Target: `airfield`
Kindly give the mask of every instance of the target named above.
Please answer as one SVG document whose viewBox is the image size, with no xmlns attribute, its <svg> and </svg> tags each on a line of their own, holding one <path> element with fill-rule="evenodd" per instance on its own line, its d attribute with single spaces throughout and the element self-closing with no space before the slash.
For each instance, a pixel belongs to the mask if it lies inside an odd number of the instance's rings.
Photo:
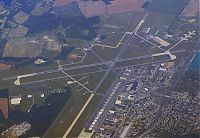
<svg viewBox="0 0 200 138">
<path fill-rule="evenodd" d="M 198 22 L 189 22 L 186 20 L 179 20 L 170 31 L 174 32 L 170 35 L 168 28 L 174 21 L 175 17 L 171 15 L 162 15 L 157 13 L 135 12 L 128 12 L 125 13 L 110 15 L 102 17 L 101 32 L 108 34 L 105 40 L 100 40 L 99 36 L 95 40 L 75 48 L 67 59 L 63 60 L 57 60 L 45 66 L 29 66 L 17 69 L 18 70 L 0 73 L 1 81 L 0 87 L 8 87 L 12 94 L 13 95 L 20 95 L 32 93 L 31 87 L 35 87 L 33 89 L 35 93 L 43 91 L 46 87 L 57 88 L 68 86 L 72 89 L 72 95 L 67 103 L 59 114 L 54 122 L 49 128 L 43 137 L 77 137 L 84 127 L 89 118 L 95 110 L 102 99 L 103 99 L 112 83 L 117 79 L 121 71 L 122 70 L 128 67 L 135 67 L 159 63 L 163 63 L 171 61 L 175 61 L 176 65 L 181 64 L 182 57 L 187 57 L 192 51 L 198 40 Z M 15 94 L 11 91 L 18 90 Z M 76 41 L 74 38 L 72 41 Z"/>
</svg>

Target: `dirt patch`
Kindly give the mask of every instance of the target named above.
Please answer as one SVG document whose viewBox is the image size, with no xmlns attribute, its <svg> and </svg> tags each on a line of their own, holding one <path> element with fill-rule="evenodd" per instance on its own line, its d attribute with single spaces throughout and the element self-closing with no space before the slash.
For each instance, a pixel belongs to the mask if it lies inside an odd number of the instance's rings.
<svg viewBox="0 0 200 138">
<path fill-rule="evenodd" d="M 54 3 L 54 5 L 55 7 L 62 6 L 69 4 L 74 1 L 76 0 L 56 0 Z"/>
<path fill-rule="evenodd" d="M 74 1 L 76 1 L 78 4 L 81 11 L 83 15 L 87 17 L 100 16 L 114 14 L 122 13 L 126 12 L 135 11 L 139 11 L 143 10 L 142 5 L 148 0 L 118 0 L 110 1 L 112 2 L 108 5 L 106 5 L 106 3 L 101 0 L 95 1 L 90 0 L 86 1 L 80 0 L 57 0 L 54 2 L 54 6 L 61 6 L 66 5 Z"/>
<path fill-rule="evenodd" d="M 77 0 L 79 7 L 84 15 L 87 17 L 96 16 L 100 16 L 114 14 L 122 13 L 126 12 L 135 11 L 139 11 L 143 10 L 142 6 L 146 0 L 119 0 L 111 1 L 111 4 L 107 5 L 102 1 L 90 1 L 84 2 L 80 0 Z"/>
<path fill-rule="evenodd" d="M 3 114 L 5 119 L 9 118 L 8 117 L 8 99 L 6 98 L 0 98 L 0 110 Z"/>
<path fill-rule="evenodd" d="M 189 17 L 193 17 L 197 16 L 197 15 L 199 11 L 199 1 L 197 0 L 189 0 L 189 4 L 186 6 L 181 15 L 184 16 Z"/>
<path fill-rule="evenodd" d="M 11 68 L 11 65 L 4 64 L 0 63 L 0 70 L 6 70 Z"/>
<path fill-rule="evenodd" d="M 85 2 L 80 0 L 77 0 L 79 7 L 83 15 L 87 17 L 100 16 L 104 15 L 105 13 L 106 5 L 103 1 L 99 0 L 101 1 L 89 1 Z"/>
<path fill-rule="evenodd" d="M 143 10 L 142 6 L 146 0 L 114 0 L 116 1 L 112 1 L 111 5 L 108 5 L 107 8 L 107 13 L 110 14 L 114 14 L 126 12 L 135 11 L 141 11 Z"/>
<path fill-rule="evenodd" d="M 71 60 L 75 60 L 77 58 L 78 54 L 76 53 L 72 53 L 68 56 Z"/>
</svg>

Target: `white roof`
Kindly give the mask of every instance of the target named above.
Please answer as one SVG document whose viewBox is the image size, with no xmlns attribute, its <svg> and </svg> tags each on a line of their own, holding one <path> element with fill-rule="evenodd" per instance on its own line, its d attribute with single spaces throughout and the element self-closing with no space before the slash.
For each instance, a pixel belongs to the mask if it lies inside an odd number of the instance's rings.
<svg viewBox="0 0 200 138">
<path fill-rule="evenodd" d="M 32 96 L 33 95 L 28 95 L 28 98 L 31 98 Z"/>
<path fill-rule="evenodd" d="M 114 103 L 116 104 L 120 104 L 123 103 L 119 100 L 118 100 Z"/>
<path fill-rule="evenodd" d="M 11 100 L 11 104 L 15 105 L 20 104 L 21 101 L 21 97 L 17 97 L 19 98 L 12 98 Z"/>
</svg>

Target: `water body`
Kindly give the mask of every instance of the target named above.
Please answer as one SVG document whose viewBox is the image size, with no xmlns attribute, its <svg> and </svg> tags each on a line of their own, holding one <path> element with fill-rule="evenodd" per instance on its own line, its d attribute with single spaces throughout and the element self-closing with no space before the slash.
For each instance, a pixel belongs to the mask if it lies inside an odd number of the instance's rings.
<svg viewBox="0 0 200 138">
<path fill-rule="evenodd" d="M 190 65 L 190 69 L 199 70 L 200 72 L 200 50 L 195 56 L 193 60 Z"/>
</svg>

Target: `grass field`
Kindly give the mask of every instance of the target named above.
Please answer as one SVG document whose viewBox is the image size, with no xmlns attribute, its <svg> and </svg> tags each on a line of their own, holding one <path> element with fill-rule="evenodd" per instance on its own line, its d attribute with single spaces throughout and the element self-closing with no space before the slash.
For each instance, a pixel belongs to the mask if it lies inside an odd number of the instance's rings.
<svg viewBox="0 0 200 138">
<path fill-rule="evenodd" d="M 99 63 L 100 62 L 99 58 L 90 51 L 87 51 L 87 54 L 82 62 L 75 64 L 67 64 L 69 63 L 65 64 L 62 64 L 62 66 L 63 68 L 68 67 L 77 66 L 89 64 Z"/>
<path fill-rule="evenodd" d="M 132 32 L 141 19 L 144 14 L 145 13 L 137 12 L 127 12 L 129 13 L 124 13 L 118 14 L 102 17 L 102 20 L 99 32 L 101 32 L 107 36 L 105 40 L 100 40 L 100 42 L 94 44 L 98 44 L 111 46 L 115 47 L 119 42 L 119 41 L 123 36 L 126 32 Z"/>
<path fill-rule="evenodd" d="M 85 40 L 81 39 L 70 38 L 66 38 L 65 40 L 69 46 L 77 47 L 81 47 L 79 46 L 89 43 Z"/>
<path fill-rule="evenodd" d="M 89 104 L 82 114 L 77 122 L 69 134 L 68 137 L 78 137 L 80 133 L 84 127 L 86 123 L 91 116 L 93 112 L 94 112 L 96 107 L 97 107 L 100 102 L 100 101 L 102 98 L 103 97 L 99 95 L 95 95 L 92 100 L 91 100 Z"/>
<path fill-rule="evenodd" d="M 114 60 L 114 59 L 120 51 L 123 46 L 123 44 L 120 44 L 117 48 L 113 48 L 101 47 L 95 46 L 97 47 L 93 47 L 93 51 L 94 49 L 98 55 L 99 54 L 104 60 Z"/>
<path fill-rule="evenodd" d="M 111 71 L 107 77 L 103 82 L 99 89 L 97 90 L 97 94 L 101 94 L 99 95 L 95 95 L 91 101 L 88 106 L 80 117 L 79 119 L 69 134 L 68 137 L 78 137 L 78 136 L 86 124 L 86 123 L 95 110 L 95 109 L 98 105 L 99 104 L 101 99 L 102 99 L 102 97 L 112 84 L 113 82 L 116 78 L 116 74 L 113 74 L 115 73 Z M 119 73 L 120 71 L 121 70 L 116 71 Z"/>
<path fill-rule="evenodd" d="M 150 57 L 138 59 L 128 60 L 129 61 L 124 61 L 116 63 L 116 65 L 114 67 L 118 69 L 118 68 L 122 68 L 132 66 L 138 66 L 152 64 L 157 62 L 161 62 L 159 61 L 163 62 L 171 59 L 169 57 L 168 55 L 164 55 L 162 56 Z"/>
<path fill-rule="evenodd" d="M 32 81 L 47 80 L 53 78 L 57 78 L 65 76 L 60 72 L 55 72 L 57 73 L 53 73 L 40 75 L 30 77 L 22 78 L 20 80 L 21 83 L 32 82 Z"/>
<path fill-rule="evenodd" d="M 82 95 L 79 93 L 73 92 L 73 93 L 70 99 L 66 105 L 65 105 L 60 113 L 54 122 L 50 127 L 44 136 L 44 137 L 48 138 L 49 137 L 62 137 L 75 118 L 78 113 L 81 109 L 89 97 L 91 95 L 88 93 L 84 95 Z"/>
<path fill-rule="evenodd" d="M 80 110 L 86 101 L 90 94 L 87 90 L 82 88 L 81 86 L 76 83 L 73 83 L 71 87 L 73 91 L 73 94 L 70 100 L 64 108 L 58 117 L 50 128 L 45 135 L 45 137 L 51 136 L 52 137 L 59 137 L 63 136 L 65 132 L 72 122 L 77 115 Z M 76 137 L 83 126 L 89 114 L 90 115 L 91 115 L 98 103 L 101 97 L 102 96 L 95 96 L 81 115 L 81 117 L 80 117 L 72 130 L 69 135 L 73 136 L 76 135 Z M 100 73 L 95 73 L 83 75 L 77 75 L 73 77 L 82 84 L 88 82 L 88 83 L 84 85 L 86 87 L 91 90 L 93 90 L 96 86 L 104 74 L 106 72 L 98 72 Z M 77 126 L 79 128 L 78 131 L 76 130 Z M 59 123 L 59 122 L 63 122 L 64 123 Z"/>
<path fill-rule="evenodd" d="M 103 72 L 100 72 L 86 75 L 86 78 L 81 80 L 80 83 L 85 84 L 83 83 L 88 83 L 84 85 L 86 86 L 84 87 L 86 87 L 91 90 L 94 90 L 97 85 L 98 84 L 100 80 L 103 76 L 105 74 L 104 70 Z"/>
<path fill-rule="evenodd" d="M 144 64 L 149 63 L 153 61 L 151 57 L 149 58 L 145 58 L 130 60 L 117 63 L 116 64 L 114 67 L 117 68 L 121 68 L 129 66 L 135 66 Z"/>
<path fill-rule="evenodd" d="M 156 12 L 164 15 L 168 14 L 166 15 L 171 15 L 178 16 L 180 13 L 181 15 L 181 13 L 184 8 L 188 3 L 188 0 L 178 0 L 174 1 L 168 0 L 165 1 L 161 0 L 152 0 L 152 2 L 150 2 L 150 4 L 146 6 L 146 9 L 149 11 Z"/>
<path fill-rule="evenodd" d="M 77 114 L 78 114 L 78 110 L 80 111 L 81 108 L 86 100 L 86 96 L 87 98 L 89 97 L 89 93 L 86 93 L 86 91 L 82 91 L 76 92 L 76 90 L 74 90 L 78 88 L 73 88 L 74 92 L 73 91 L 73 95 L 70 100 L 67 104 L 63 109 L 62 111 L 51 127 L 49 129 L 45 135 L 44 137 L 49 137 L 47 136 L 55 137 L 59 137 L 63 136 L 65 131 L 66 131 L 70 124 L 74 119 Z M 95 110 L 102 97 L 101 95 L 95 95 L 79 118 L 75 125 L 72 129 L 70 133 L 69 132 L 69 137 L 77 137 L 82 130 L 86 122 Z M 104 94 L 113 82 L 116 76 L 113 72 L 110 72 L 106 79 L 103 82 L 103 83 L 97 91 L 98 94 Z M 88 85 L 93 85 L 97 84 L 98 81 L 97 80 L 98 76 L 100 79 L 104 73 L 105 72 L 102 72 L 98 74 L 95 73 L 90 76 L 86 77 L 92 82 L 88 83 Z M 80 79 L 85 76 L 77 76 L 76 79 Z M 87 86 L 87 87 L 92 89 L 91 86 Z M 86 94 L 81 96 L 84 92 Z M 85 82 L 85 80 L 81 80 L 84 82 Z"/>
<path fill-rule="evenodd" d="M 84 59 L 87 54 L 85 51 L 79 48 L 77 48 L 72 51 L 71 52 L 67 57 L 61 60 L 60 61 L 61 66 L 63 64 L 76 64 L 82 62 L 83 59 L 84 61 Z"/>
<path fill-rule="evenodd" d="M 97 93 L 101 94 L 105 94 L 106 92 L 112 84 L 113 82 L 116 78 L 116 74 L 112 71 L 111 71 L 103 82 L 99 89 L 98 88 Z M 116 72 L 119 73 L 119 71 Z"/>
</svg>

